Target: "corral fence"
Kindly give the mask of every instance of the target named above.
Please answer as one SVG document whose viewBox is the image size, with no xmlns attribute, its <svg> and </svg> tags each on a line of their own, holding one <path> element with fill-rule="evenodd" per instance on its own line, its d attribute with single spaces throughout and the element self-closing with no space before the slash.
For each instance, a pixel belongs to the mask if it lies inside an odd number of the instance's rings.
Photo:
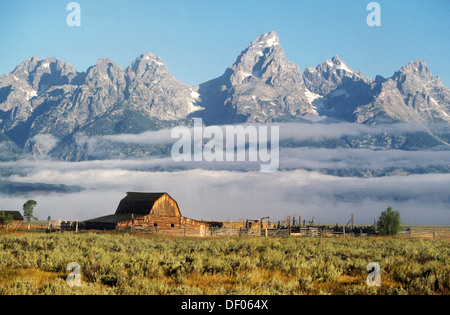
<svg viewBox="0 0 450 315">
<path fill-rule="evenodd" d="M 450 238 L 450 227 L 448 228 L 436 227 L 407 227 L 399 234 L 402 236 L 407 236 L 421 238 Z"/>
<path fill-rule="evenodd" d="M 117 226 L 115 231 L 124 232 L 135 232 L 148 234 L 174 236 L 177 237 L 274 237 L 303 236 L 314 237 L 329 236 L 333 237 L 355 235 L 359 236 L 372 235 L 376 233 L 374 226 L 367 227 L 335 226 L 322 226 L 309 224 L 293 221 L 292 222 L 288 216 L 284 222 L 279 221 L 277 224 L 268 222 L 256 221 L 257 220 L 238 222 L 217 222 L 208 228 L 195 226 L 186 225 L 180 228 L 163 228 L 155 226 L 150 227 L 126 226 L 128 227 Z M 64 221 L 60 220 L 49 223 L 47 230 L 49 232 L 76 232 L 84 230 L 83 222 L 73 221 Z"/>
<path fill-rule="evenodd" d="M 167 229 L 159 227 L 137 227 L 129 226 L 125 227 L 117 226 L 115 231 L 124 232 L 132 232 L 148 234 L 155 235 L 159 235 L 179 237 L 204 237 L 209 236 L 208 229 L 188 226 L 185 226 L 181 228 L 175 229 L 173 228 Z"/>
<path fill-rule="evenodd" d="M 291 226 L 287 228 L 283 227 L 278 229 L 270 229 L 265 232 L 267 237 L 294 236 L 322 237 L 334 237 L 357 236 L 367 236 L 376 234 L 376 229 L 372 226 L 356 227 L 334 226 L 330 226 L 322 225 L 324 226 L 314 225 L 308 225 L 304 226 Z"/>
<path fill-rule="evenodd" d="M 166 229 L 158 227 L 139 228 L 131 227 L 117 227 L 116 231 L 129 232 L 134 232 L 151 234 L 156 235 L 176 236 L 183 237 L 223 237 L 230 236 L 228 237 L 241 236 L 252 236 L 257 237 L 261 236 L 261 229 L 255 228 L 234 228 L 214 227 L 204 228 L 206 229 L 193 228 L 187 226 L 180 229 Z"/>
<path fill-rule="evenodd" d="M 334 237 L 357 236 L 364 236 L 373 235 L 375 231 L 371 231 L 371 227 L 364 227 L 353 229 L 343 227 L 315 226 L 292 226 L 289 228 L 284 227 L 269 229 L 270 228 L 255 227 L 251 228 L 235 227 L 210 227 L 206 229 L 195 229 L 187 227 L 179 229 L 165 229 L 157 227 L 140 228 L 128 227 L 118 227 L 116 231 L 146 233 L 150 234 L 185 237 L 281 237 L 296 236 L 319 237 Z"/>
<path fill-rule="evenodd" d="M 264 222 L 260 220 L 250 220 L 235 222 L 228 221 L 224 222 L 216 222 L 209 227 L 202 227 L 186 225 L 180 228 L 174 228 L 166 229 L 159 227 L 117 227 L 116 231 L 127 231 L 179 237 L 277 237 L 297 236 L 318 237 L 374 236 L 378 234 L 375 224 L 371 226 L 355 226 L 352 221 L 346 225 L 319 225 L 312 222 L 301 221 L 300 218 L 294 220 L 289 216 L 284 220 L 277 223 Z M 450 227 L 442 226 L 406 226 L 400 234 L 403 237 L 431 238 L 440 239 L 450 239 Z M 84 230 L 83 222 L 79 221 L 67 221 L 59 220 L 50 222 L 46 225 L 32 226 L 31 230 L 47 230 L 47 232 L 76 232 Z M 20 229 L 27 229 L 25 223 Z"/>
</svg>

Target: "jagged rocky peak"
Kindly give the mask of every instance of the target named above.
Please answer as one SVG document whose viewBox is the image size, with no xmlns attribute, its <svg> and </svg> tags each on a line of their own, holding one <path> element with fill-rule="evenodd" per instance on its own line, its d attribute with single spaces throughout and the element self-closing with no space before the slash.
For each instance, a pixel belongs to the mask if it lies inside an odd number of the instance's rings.
<svg viewBox="0 0 450 315">
<path fill-rule="evenodd" d="M 448 114 L 450 101 L 450 90 L 444 86 L 438 77 L 434 77 L 424 61 L 420 60 L 416 60 L 407 64 L 398 71 L 390 78 L 384 81 L 379 80 L 376 94 L 374 100 L 369 105 L 359 108 L 357 112 L 357 122 L 364 123 L 380 120 L 385 121 L 390 119 L 391 121 L 420 122 L 450 122 L 450 115 Z"/>
<path fill-rule="evenodd" d="M 369 85 L 374 81 L 370 78 L 364 77 L 361 71 L 354 72 L 338 55 L 334 55 L 334 57 L 321 63 L 315 67 L 310 67 L 306 68 L 303 74 L 306 87 L 312 92 L 319 95 L 324 96 L 334 93 L 332 96 L 336 96 L 336 93 L 343 95 L 343 90 L 353 90 L 356 83 L 359 87 Z"/>
<path fill-rule="evenodd" d="M 425 61 L 421 60 L 417 60 L 413 62 L 412 61 L 408 63 L 408 64 L 401 68 L 400 73 L 409 74 L 413 74 L 420 77 L 424 79 L 429 79 L 433 77 L 431 71 L 427 66 Z"/>
<path fill-rule="evenodd" d="M 362 76 L 361 72 L 354 72 L 338 55 L 334 55 L 333 58 L 327 60 L 315 67 L 309 67 L 305 69 L 305 75 L 317 75 L 317 71 L 323 76 L 329 77 L 334 76 L 342 77 L 345 76 L 350 76 L 357 75 Z"/>
<path fill-rule="evenodd" d="M 115 62 L 108 58 L 102 58 L 97 62 L 95 66 L 91 67 L 87 70 L 86 77 L 86 83 L 89 85 L 99 86 L 108 85 L 112 83 L 121 85 L 125 85 L 125 78 L 124 80 L 125 72 Z"/>
<path fill-rule="evenodd" d="M 149 84 L 155 83 L 159 80 L 166 76 L 170 76 L 171 75 L 167 65 L 161 58 L 151 53 L 145 53 L 140 56 L 134 60 L 130 66 L 125 70 L 126 74 L 131 78 L 136 78 L 141 79 L 144 83 Z"/>
<path fill-rule="evenodd" d="M 298 66 L 286 59 L 284 51 L 281 46 L 279 37 L 276 32 L 270 32 L 261 35 L 251 42 L 239 56 L 234 64 L 228 68 L 223 76 L 206 84 L 200 89 L 202 97 L 206 94 L 207 119 L 215 123 L 252 122 L 265 122 L 275 120 L 286 120 L 305 119 L 310 116 L 316 119 L 317 113 L 307 98 L 302 73 Z"/>
<path fill-rule="evenodd" d="M 273 52 L 277 49 L 281 49 L 279 35 L 275 32 L 269 32 L 259 36 L 247 46 L 247 47 L 239 56 L 237 60 L 236 64 L 242 64 L 248 62 L 255 64 L 257 61 Z"/>
<path fill-rule="evenodd" d="M 230 75 L 230 81 L 233 86 L 236 85 L 242 84 L 249 81 L 253 78 L 267 80 L 269 79 L 268 83 L 274 84 L 275 82 L 270 80 L 271 78 L 278 77 L 284 73 L 298 67 L 286 60 L 284 52 L 280 44 L 279 35 L 275 32 L 270 32 L 259 36 L 240 54 L 236 61 L 227 71 Z M 301 73 L 299 68 L 297 72 Z"/>
<path fill-rule="evenodd" d="M 424 61 L 420 60 L 416 60 L 415 62 L 410 62 L 393 75 L 391 80 L 395 81 L 399 90 L 403 93 L 410 94 L 414 94 L 418 92 L 423 93 L 428 93 L 437 88 L 436 92 L 440 91 L 448 93 L 448 89 L 443 85 L 439 77 L 433 77 L 432 73 Z"/>
<path fill-rule="evenodd" d="M 419 86 L 434 84 L 435 85 L 443 85 L 438 77 L 433 77 L 431 70 L 427 66 L 425 62 L 421 60 L 417 60 L 412 62 L 410 62 L 393 75 L 392 79 L 398 83 L 400 89 L 405 89 L 406 91 L 415 89 Z"/>
<path fill-rule="evenodd" d="M 39 57 L 34 56 L 25 60 L 19 65 L 15 68 L 12 74 L 16 75 L 17 78 L 19 78 L 27 80 L 29 75 L 36 69 L 37 65 L 40 61 Z"/>
<path fill-rule="evenodd" d="M 338 70 L 340 70 L 351 73 L 355 73 L 354 72 L 338 55 L 334 55 L 334 57 L 330 60 L 328 61 L 327 59 L 326 64 L 329 66 Z"/>
<path fill-rule="evenodd" d="M 79 73 L 68 63 L 52 58 L 42 60 L 37 57 L 29 58 L 16 67 L 13 72 L 0 76 L 0 130 L 19 146 L 31 152 L 38 148 L 33 140 L 35 135 L 50 134 L 61 140 L 51 154 L 56 157 L 76 160 L 85 156 L 84 145 L 76 140 L 100 134 L 139 133 L 150 129 L 163 128 L 181 123 L 189 123 L 193 117 L 202 117 L 206 125 L 274 122 L 306 120 L 311 121 L 345 121 L 372 124 L 383 122 L 450 122 L 450 90 L 444 86 L 438 77 L 433 77 L 425 62 L 418 60 L 407 64 L 389 78 L 377 77 L 373 80 L 363 76 L 360 71 L 356 72 L 337 55 L 303 72 L 293 63 L 287 60 L 277 32 L 270 32 L 258 36 L 247 46 L 222 76 L 193 87 L 184 84 L 171 75 L 167 65 L 161 58 L 150 53 L 139 55 L 125 71 L 109 58 L 101 59 L 84 73 Z"/>
<path fill-rule="evenodd" d="M 129 68 L 133 70 L 138 70 L 139 66 L 145 66 L 151 68 L 160 68 L 162 67 L 167 68 L 167 66 L 165 62 L 160 57 L 155 55 L 152 53 L 145 53 L 136 58 L 133 62 Z"/>
<path fill-rule="evenodd" d="M 72 80 L 78 76 L 78 73 L 74 67 L 70 64 L 62 61 L 54 57 L 41 60 L 37 57 L 34 56 L 27 59 L 23 62 L 11 73 L 14 77 L 15 80 L 22 80 L 27 82 L 32 89 L 38 91 L 39 94 L 51 86 L 69 84 Z"/>
<path fill-rule="evenodd" d="M 0 77 L 0 110 L 8 110 L 15 108 L 22 112 L 21 119 L 28 117 L 31 113 L 33 109 L 31 102 L 53 87 L 58 87 L 76 82 L 80 75 L 73 66 L 66 62 L 62 62 L 56 58 L 47 58 L 42 60 L 34 56 L 25 60 L 10 73 Z"/>
<path fill-rule="evenodd" d="M 275 48 L 280 46 L 280 41 L 279 37 L 277 33 L 273 31 L 269 32 L 261 35 L 252 42 L 251 43 L 248 47 L 249 50 L 252 49 L 256 50 L 260 56 L 263 56 L 264 54 L 274 50 Z"/>
<path fill-rule="evenodd" d="M 47 72 L 61 71 L 67 74 L 68 73 L 76 72 L 74 67 L 68 63 L 60 60 L 55 57 L 47 58 L 42 60 L 35 56 L 29 58 L 24 61 L 18 66 L 15 69 L 12 73 L 18 75 L 26 74 L 27 76 L 39 70 L 44 70 Z"/>
<path fill-rule="evenodd" d="M 112 69 L 117 70 L 119 70 L 123 72 L 119 65 L 117 65 L 114 61 L 109 58 L 102 58 L 97 61 L 97 62 L 95 66 L 90 67 L 87 71 L 87 76 L 90 77 L 98 73 L 105 72 Z"/>
</svg>

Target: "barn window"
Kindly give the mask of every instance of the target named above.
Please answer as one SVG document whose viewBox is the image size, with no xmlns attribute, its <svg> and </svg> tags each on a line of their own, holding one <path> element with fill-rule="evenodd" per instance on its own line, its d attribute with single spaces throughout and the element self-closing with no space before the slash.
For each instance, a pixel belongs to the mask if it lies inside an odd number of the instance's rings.
<svg viewBox="0 0 450 315">
<path fill-rule="evenodd" d="M 171 224 L 171 228 L 174 228 L 175 226 L 175 224 Z"/>
<path fill-rule="evenodd" d="M 154 223 L 154 227 L 157 227 L 159 225 L 156 223 Z"/>
</svg>

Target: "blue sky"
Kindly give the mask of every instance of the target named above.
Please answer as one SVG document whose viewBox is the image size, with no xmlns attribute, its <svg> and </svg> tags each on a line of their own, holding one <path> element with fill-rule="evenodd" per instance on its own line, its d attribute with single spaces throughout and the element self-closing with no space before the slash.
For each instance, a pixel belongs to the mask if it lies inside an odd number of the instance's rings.
<svg viewBox="0 0 450 315">
<path fill-rule="evenodd" d="M 446 86 L 450 88 L 450 0 L 380 0 L 382 26 L 370 28 L 365 21 L 369 12 L 365 9 L 372 0 L 281 0 L 277 1 L 259 0 L 134 0 L 130 1 L 102 0 L 77 0 L 81 7 L 81 27 L 70 27 L 66 24 L 68 0 L 1 0 L 0 5 L 0 74 L 11 72 L 18 64 L 30 56 L 47 57 L 56 57 L 75 66 L 78 71 L 85 71 L 103 57 L 109 57 L 124 68 L 142 53 L 151 52 L 159 56 L 167 63 L 172 74 L 186 84 L 198 84 L 222 75 L 226 68 L 232 64 L 243 49 L 260 34 L 271 31 L 277 32 L 288 59 L 298 65 L 302 71 L 309 66 L 314 66 L 337 54 L 355 70 L 361 70 L 365 75 L 373 78 L 378 74 L 388 77 L 412 60 L 424 59 L 434 75 L 439 75 Z"/>
</svg>

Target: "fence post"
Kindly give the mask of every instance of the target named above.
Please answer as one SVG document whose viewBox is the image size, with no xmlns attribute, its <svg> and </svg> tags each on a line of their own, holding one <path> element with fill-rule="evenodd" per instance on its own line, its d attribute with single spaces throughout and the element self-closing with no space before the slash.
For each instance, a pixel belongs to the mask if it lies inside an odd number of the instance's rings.
<svg viewBox="0 0 450 315">
<path fill-rule="evenodd" d="M 291 235 L 291 218 L 292 217 L 288 216 L 288 233 L 290 237 Z"/>
</svg>

